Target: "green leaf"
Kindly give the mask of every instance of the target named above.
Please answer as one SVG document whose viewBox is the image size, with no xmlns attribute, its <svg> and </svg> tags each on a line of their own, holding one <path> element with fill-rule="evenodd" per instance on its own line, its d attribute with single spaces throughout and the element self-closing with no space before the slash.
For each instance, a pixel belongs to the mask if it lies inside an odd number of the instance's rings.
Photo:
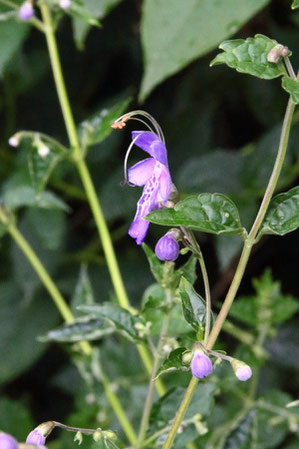
<svg viewBox="0 0 299 449">
<path fill-rule="evenodd" d="M 197 58 L 207 53 L 217 46 L 220 42 L 238 31 L 247 20 L 268 4 L 270 0 L 227 0 L 223 3 L 216 0 L 190 0 L 182 2 L 181 0 L 172 0 L 171 7 L 165 0 L 144 0 L 141 29 L 145 68 L 141 86 L 140 97 L 143 101 L 153 89 L 157 85 L 167 78 L 180 70 Z"/>
<path fill-rule="evenodd" d="M 299 186 L 297 186 L 288 191 L 289 192 L 282 193 L 274 197 L 271 201 L 261 228 L 260 233 L 261 235 L 266 234 L 284 235 L 295 230 L 299 227 Z"/>
<path fill-rule="evenodd" d="M 189 282 L 193 285 L 195 282 L 197 278 L 196 272 L 197 258 L 193 253 L 189 258 L 187 262 L 178 269 L 177 271 L 179 279 L 183 277 Z"/>
<path fill-rule="evenodd" d="M 0 61 L 0 77 L 2 77 L 5 69 L 17 52 L 21 47 L 24 41 L 28 34 L 29 28 L 28 24 L 18 23 L 14 21 L 7 22 L 0 22 L 0 40 L 1 44 Z"/>
<path fill-rule="evenodd" d="M 113 8 L 119 4 L 123 0 L 84 0 L 84 4 L 85 8 L 89 11 L 90 15 L 96 19 L 100 20 L 104 18 Z M 73 17 L 73 21 L 74 35 L 75 41 L 79 49 L 83 49 L 84 43 L 91 26 L 88 22 L 80 20 L 76 17 Z"/>
<path fill-rule="evenodd" d="M 176 371 L 188 371 L 190 370 L 190 366 L 183 363 L 182 358 L 183 354 L 188 350 L 184 347 L 180 347 L 170 352 L 170 353 L 167 359 L 164 360 L 161 365 L 156 374 L 156 378 L 157 378 L 162 374 L 171 372 Z"/>
<path fill-rule="evenodd" d="M 289 76 L 284 76 L 282 79 L 282 85 L 283 89 L 287 91 L 289 93 L 294 104 L 298 104 L 299 102 L 299 81 L 293 79 L 288 77 Z"/>
<path fill-rule="evenodd" d="M 132 98 L 126 98 L 119 101 L 119 102 L 108 108 L 103 109 L 81 123 L 78 130 L 81 144 L 82 148 L 86 148 L 89 146 L 97 144 L 103 141 L 112 131 L 111 125 L 127 108 Z"/>
<path fill-rule="evenodd" d="M 251 441 L 252 426 L 253 420 L 256 414 L 256 410 L 251 410 L 245 417 L 241 422 L 238 422 L 237 427 L 233 429 L 226 439 L 222 449 L 247 449 L 250 447 L 249 444 Z"/>
<path fill-rule="evenodd" d="M 191 283 L 187 281 L 183 276 L 180 283 L 179 289 L 182 301 L 183 312 L 186 320 L 193 328 L 197 333 L 199 330 L 203 330 L 205 324 L 206 316 L 206 305 L 204 299 L 200 295 L 196 293 Z"/>
<path fill-rule="evenodd" d="M 45 248 L 52 250 L 56 250 L 62 247 L 67 233 L 67 227 L 66 216 L 64 212 L 58 209 L 49 209 L 31 208 L 26 211 L 26 215 L 30 225 L 35 229 L 36 235 L 40 244 Z"/>
<path fill-rule="evenodd" d="M 254 286 L 256 291 L 256 295 L 252 297 L 241 297 L 233 304 L 230 312 L 232 316 L 249 325 L 256 327 L 268 323 L 269 327 L 272 324 L 277 325 L 292 317 L 299 309 L 298 301 L 290 295 L 285 295 L 281 293 L 281 287 L 280 283 L 273 280 L 270 270 L 266 270 L 260 280 L 254 280 Z"/>
<path fill-rule="evenodd" d="M 39 337 L 39 341 L 46 342 L 52 341 L 59 342 L 71 343 L 78 342 L 84 340 L 93 341 L 98 340 L 105 336 L 110 335 L 115 332 L 115 327 L 107 324 L 103 320 L 99 319 L 78 319 L 73 323 L 54 330 L 49 331 L 45 336 Z"/>
<path fill-rule="evenodd" d="M 69 14 L 69 15 L 82 20 L 88 24 L 89 25 L 95 26 L 97 27 L 101 27 L 100 21 L 96 19 L 85 6 L 85 2 L 84 2 L 80 0 L 72 0 L 69 8 L 68 8 L 64 11 Z"/>
<path fill-rule="evenodd" d="M 0 238 L 6 234 L 7 230 L 7 226 L 0 221 Z"/>
<path fill-rule="evenodd" d="M 20 441 L 25 441 L 28 434 L 34 427 L 34 422 L 30 412 L 28 409 L 28 404 L 24 405 L 21 401 L 14 399 L 10 399 L 2 395 L 0 399 L 0 430 L 10 434 Z"/>
<path fill-rule="evenodd" d="M 221 194 L 216 193 L 212 194 L 208 193 L 204 193 L 197 196 L 190 196 L 176 204 L 174 209 L 166 208 L 159 210 L 152 211 L 146 218 L 149 222 L 167 226 L 183 226 L 189 229 L 216 234 L 224 234 L 228 235 L 235 234 L 242 234 L 242 229 L 238 212 L 234 203 L 227 197 Z"/>
<path fill-rule="evenodd" d="M 74 316 L 78 316 L 78 307 L 82 305 L 91 305 L 95 304 L 94 294 L 93 292 L 91 283 L 88 275 L 87 266 L 82 264 L 80 268 L 80 271 L 77 283 L 75 289 L 74 293 L 71 300 L 71 308 L 74 314 Z"/>
<path fill-rule="evenodd" d="M 293 9 L 299 8 L 299 0 L 293 0 L 293 2 L 291 6 L 292 10 Z"/>
<path fill-rule="evenodd" d="M 55 194 L 49 191 L 43 191 L 37 197 L 35 189 L 27 185 L 13 185 L 6 189 L 1 199 L 5 205 L 12 209 L 16 209 L 23 206 L 30 206 L 37 207 L 43 209 L 56 209 L 64 211 L 69 213 L 70 209 L 69 206 Z"/>
<path fill-rule="evenodd" d="M 138 325 L 145 325 L 144 320 L 140 317 L 132 315 L 129 311 L 115 304 L 106 302 L 101 305 L 83 305 L 78 307 L 78 310 L 88 315 L 88 317 L 96 319 L 104 318 L 111 322 L 115 325 L 116 330 L 117 330 L 131 341 L 136 342 L 142 341 L 142 339 L 139 335 L 138 329 Z"/>
<path fill-rule="evenodd" d="M 155 254 L 151 249 L 149 246 L 144 243 L 143 242 L 142 247 L 148 260 L 150 267 L 152 273 L 157 282 L 161 282 L 163 278 L 163 265 L 158 259 Z"/>
<path fill-rule="evenodd" d="M 6 21 L 18 19 L 18 11 L 16 10 L 12 10 L 8 11 L 5 12 L 1 13 L 0 14 L 0 22 L 4 22 Z"/>
<path fill-rule="evenodd" d="M 37 336 L 46 332 L 49 328 L 57 324 L 58 315 L 51 301 L 46 297 L 41 294 L 39 298 L 25 297 L 19 286 L 19 283 L 15 280 L 7 283 L 2 282 L 0 286 L 1 304 L 0 327 L 0 345 L 1 359 L 0 384 L 11 381 L 31 366 L 45 350 L 46 346 L 36 341 Z"/>
<path fill-rule="evenodd" d="M 221 64 L 227 64 L 230 68 L 235 68 L 238 72 L 245 73 L 264 79 L 272 79 L 287 74 L 282 61 L 275 63 L 268 62 L 267 59 L 268 54 L 273 47 L 278 44 L 277 42 L 263 35 L 257 34 L 254 38 L 240 39 L 222 42 L 218 48 L 223 49 L 223 53 L 218 54 L 210 64 L 210 66 Z"/>
<path fill-rule="evenodd" d="M 66 148 L 62 146 L 59 142 L 57 142 L 50 137 L 46 135 L 35 132 L 20 131 L 14 136 L 20 140 L 20 148 L 25 151 L 27 158 L 29 172 L 33 188 L 35 189 L 37 196 L 44 189 L 52 172 L 56 166 L 66 155 Z"/>
</svg>

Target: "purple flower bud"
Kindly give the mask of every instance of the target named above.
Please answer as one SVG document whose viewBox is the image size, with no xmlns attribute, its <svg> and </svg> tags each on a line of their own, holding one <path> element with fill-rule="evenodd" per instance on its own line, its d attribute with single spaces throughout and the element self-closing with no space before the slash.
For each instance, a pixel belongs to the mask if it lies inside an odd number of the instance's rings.
<svg viewBox="0 0 299 449">
<path fill-rule="evenodd" d="M 158 258 L 162 261 L 175 261 L 179 255 L 179 245 L 174 236 L 173 233 L 169 232 L 159 239 L 159 240 L 156 245 L 155 249 L 155 253 Z"/>
<path fill-rule="evenodd" d="M 231 364 L 232 366 L 236 376 L 240 381 L 246 381 L 251 378 L 252 374 L 252 370 L 251 370 L 250 366 L 239 360 L 235 359 L 231 362 Z"/>
<path fill-rule="evenodd" d="M 21 20 L 26 21 L 30 20 L 33 16 L 34 14 L 34 10 L 31 2 L 27 0 L 21 6 L 19 10 L 19 16 Z"/>
<path fill-rule="evenodd" d="M 61 8 L 65 10 L 69 8 L 71 5 L 71 0 L 60 0 L 60 4 L 59 2 Z"/>
<path fill-rule="evenodd" d="M 18 444 L 16 440 L 10 435 L 6 433 L 1 432 L 0 435 L 0 449 L 16 449 L 18 448 Z"/>
<path fill-rule="evenodd" d="M 40 445 L 44 445 L 46 441 L 46 439 L 41 430 L 37 428 L 32 431 L 29 434 L 26 439 L 26 443 L 29 444 Z"/>
<path fill-rule="evenodd" d="M 213 371 L 213 366 L 211 361 L 209 357 L 204 354 L 202 350 L 196 350 L 194 354 L 193 358 L 191 362 L 191 371 L 193 376 L 199 379 L 204 378 L 210 375 Z"/>
</svg>

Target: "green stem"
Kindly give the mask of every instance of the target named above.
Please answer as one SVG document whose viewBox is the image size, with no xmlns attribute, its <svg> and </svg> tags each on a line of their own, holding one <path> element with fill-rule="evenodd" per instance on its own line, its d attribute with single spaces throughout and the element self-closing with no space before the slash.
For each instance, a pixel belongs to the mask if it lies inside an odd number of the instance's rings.
<svg viewBox="0 0 299 449">
<path fill-rule="evenodd" d="M 202 275 L 204 283 L 205 292 L 206 308 L 206 320 L 205 327 L 204 346 L 205 344 L 206 346 L 210 331 L 211 319 L 211 298 L 209 282 L 208 276 L 205 264 L 201 250 L 198 256 L 199 263 L 201 268 Z"/>
<path fill-rule="evenodd" d="M 163 321 L 158 344 L 156 348 L 152 372 L 147 393 L 146 399 L 143 411 L 138 438 L 137 445 L 137 449 L 141 448 L 145 437 L 148 426 L 152 403 L 155 380 L 154 380 L 158 369 L 161 358 L 160 354 L 164 340 L 168 325 L 168 316 L 164 315 Z"/>
<path fill-rule="evenodd" d="M 0 209 L 0 220 L 7 226 L 7 230 L 29 261 L 52 298 L 56 306 L 66 323 L 70 323 L 74 322 L 74 317 L 68 305 L 40 260 L 27 241 L 14 224 L 10 222 L 1 208 Z M 123 409 L 117 397 L 113 392 L 110 386 L 108 379 L 103 375 L 103 383 L 105 391 L 115 413 L 121 423 L 125 433 L 131 444 L 135 444 L 137 438 L 131 425 L 127 418 Z M 82 351 L 87 355 L 91 355 L 92 351 L 91 345 L 86 341 L 81 341 L 80 344 Z"/>
<path fill-rule="evenodd" d="M 224 302 L 209 337 L 206 345 L 207 349 L 212 349 L 217 338 L 221 330 L 237 292 L 244 274 L 251 251 L 253 245 L 256 237 L 266 213 L 268 207 L 276 186 L 284 161 L 289 137 L 290 129 L 295 106 L 291 100 L 289 99 L 284 118 L 279 145 L 278 152 L 269 182 L 266 191 L 256 218 L 247 239 L 245 240 L 243 250 L 231 285 L 229 289 Z M 170 449 L 171 446 L 181 422 L 193 396 L 198 380 L 193 377 L 190 382 L 185 394 L 165 443 L 162 449 Z"/>
<path fill-rule="evenodd" d="M 118 265 L 110 234 L 88 169 L 81 153 L 77 132 L 68 97 L 63 76 L 51 15 L 48 5 L 44 2 L 40 2 L 40 7 L 43 20 L 45 27 L 45 32 L 50 58 L 53 74 L 60 104 L 70 143 L 73 149 L 76 165 L 80 175 L 96 224 L 102 243 L 105 256 L 112 281 L 117 297 L 119 304 L 124 308 L 132 311 L 125 289 Z M 152 370 L 152 362 L 147 350 L 145 347 L 138 345 L 137 348 L 147 372 L 150 374 Z M 164 394 L 165 390 L 160 380 L 155 384 L 160 395 Z"/>
</svg>

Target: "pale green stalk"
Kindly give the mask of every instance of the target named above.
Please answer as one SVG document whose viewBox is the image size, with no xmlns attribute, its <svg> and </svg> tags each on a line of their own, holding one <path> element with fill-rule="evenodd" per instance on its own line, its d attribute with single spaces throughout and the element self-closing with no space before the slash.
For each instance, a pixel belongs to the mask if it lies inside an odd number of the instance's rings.
<svg viewBox="0 0 299 449">
<path fill-rule="evenodd" d="M 249 234 L 245 241 L 242 253 L 234 277 L 216 321 L 210 334 L 206 345 L 207 349 L 212 349 L 226 319 L 239 287 L 253 246 L 276 186 L 284 161 L 288 143 L 291 124 L 295 106 L 290 98 L 287 106 L 282 128 L 278 152 L 269 182 L 259 210 L 256 218 Z M 194 377 L 192 377 L 176 416 L 173 424 L 163 448 L 164 449 L 170 449 L 171 446 L 181 422 L 193 396 L 198 380 Z"/>
<path fill-rule="evenodd" d="M 111 238 L 97 195 L 87 166 L 81 153 L 80 145 L 74 120 L 69 101 L 66 89 L 60 60 L 50 11 L 48 6 L 45 2 L 41 2 L 40 7 L 43 20 L 45 27 L 45 32 L 53 74 L 60 104 L 70 143 L 73 151 L 75 163 L 79 172 L 95 221 L 102 243 L 103 249 L 112 281 L 120 307 L 133 311 L 130 305 L 123 282 L 116 257 Z M 138 345 L 137 348 L 143 363 L 148 373 L 152 373 L 152 361 L 145 347 Z M 159 379 L 156 384 L 157 391 L 162 396 L 165 392 L 165 388 Z"/>
<path fill-rule="evenodd" d="M 50 295 L 61 315 L 64 319 L 66 323 L 70 323 L 74 322 L 74 316 L 68 305 L 40 260 L 30 245 L 11 220 L 10 222 L 6 215 L 0 207 L 0 221 L 7 226 L 7 230 L 26 257 L 34 269 Z M 105 392 L 112 407 L 121 424 L 126 435 L 131 444 L 135 444 L 137 440 L 136 435 L 117 397 L 111 388 L 108 378 L 103 374 L 103 384 Z M 84 354 L 88 356 L 92 355 L 92 348 L 89 342 L 85 341 L 81 341 L 79 344 Z"/>
</svg>

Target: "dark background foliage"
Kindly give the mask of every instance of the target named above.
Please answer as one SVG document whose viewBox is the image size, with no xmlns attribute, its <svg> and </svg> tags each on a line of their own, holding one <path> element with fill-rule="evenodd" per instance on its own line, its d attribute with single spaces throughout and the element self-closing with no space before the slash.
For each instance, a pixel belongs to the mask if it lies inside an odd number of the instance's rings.
<svg viewBox="0 0 299 449">
<path fill-rule="evenodd" d="M 97 110 L 129 96 L 133 97 L 129 109 L 145 109 L 158 120 L 165 134 L 172 177 L 183 198 L 188 193 L 220 192 L 231 196 L 239 207 L 243 224 L 249 228 L 256 212 L 275 157 L 287 95 L 281 88 L 279 79 L 266 81 L 240 74 L 223 66 L 208 68 L 217 51 L 211 52 L 195 60 L 156 87 L 140 105 L 138 93 L 144 70 L 140 30 L 143 6 L 141 1 L 123 0 L 103 18 L 101 29 L 91 28 L 81 51 L 76 47 L 70 18 L 64 17 L 59 24 L 57 36 L 65 77 L 76 122 L 80 122 Z M 83 426 L 111 425 L 111 414 L 101 391 L 99 408 L 87 390 L 73 365 L 68 347 L 38 342 L 36 338 L 58 325 L 61 321 L 50 299 L 26 260 L 7 235 L 1 241 L 0 308 L 0 427 L 22 439 L 30 429 L 43 420 L 54 419 Z M 87 265 L 96 301 L 100 302 L 111 299 L 113 292 L 96 229 L 76 170 L 66 161 L 53 172 L 48 186 L 70 206 L 70 212 L 21 207 L 18 211 L 18 225 L 35 248 L 66 297 L 70 300 L 76 284 L 81 263 Z M 21 176 L 25 169 L 25 159 L 20 150 L 8 147 L 8 138 L 19 129 L 34 129 L 53 136 L 67 145 L 63 119 L 59 107 L 44 39 L 37 29 L 28 28 L 27 35 L 2 68 L 0 84 L 0 175 L 3 195 L 16 175 Z M 153 281 L 144 253 L 126 233 L 134 213 L 140 190 L 121 186 L 124 154 L 130 141 L 131 124 L 124 131 L 112 133 L 105 141 L 91 148 L 87 161 L 112 234 L 123 277 L 132 303 L 139 306 L 144 291 Z M 271 268 L 274 280 L 280 280 L 283 294 L 298 297 L 298 232 L 283 237 L 265 237 L 254 249 L 239 295 L 253 295 L 252 278 L 260 278 L 266 268 Z M 298 390 L 298 331 L 295 317 L 280 326 L 266 344 L 271 357 L 264 369 L 259 388 L 263 394 L 272 388 L 280 389 L 295 398 Z M 116 383 L 124 382 L 123 402 L 132 405 L 130 412 L 134 421 L 139 416 L 145 391 L 142 367 L 131 369 L 139 366 L 134 348 L 128 343 L 117 344 L 117 337 L 100 343 L 105 370 Z M 288 46 L 293 52 L 292 62 L 295 68 L 299 66 L 298 41 L 299 14 L 290 9 L 290 1 L 273 0 L 238 30 L 233 38 L 244 38 L 262 33 Z M 241 244 L 233 237 L 213 237 L 199 233 L 198 238 L 207 263 L 215 309 L 221 303 L 233 274 Z M 291 136 L 289 154 L 279 187 L 282 192 L 298 183 L 299 116 L 297 111 Z M 151 225 L 146 244 L 152 247 L 165 229 Z M 232 351 L 236 348 L 236 341 L 224 332 L 221 336 L 222 345 Z M 186 384 L 185 374 L 173 374 L 168 382 L 175 385 Z M 284 436 L 273 446 L 262 445 L 258 447 L 285 447 L 293 438 Z M 200 275 L 195 288 L 204 293 Z M 133 153 L 132 162 L 142 156 L 137 148 Z M 5 39 L 14 41 L 13 30 Z M 134 392 L 128 393 L 128 378 Z M 161 44 L 164 38 L 161 30 Z"/>
</svg>

